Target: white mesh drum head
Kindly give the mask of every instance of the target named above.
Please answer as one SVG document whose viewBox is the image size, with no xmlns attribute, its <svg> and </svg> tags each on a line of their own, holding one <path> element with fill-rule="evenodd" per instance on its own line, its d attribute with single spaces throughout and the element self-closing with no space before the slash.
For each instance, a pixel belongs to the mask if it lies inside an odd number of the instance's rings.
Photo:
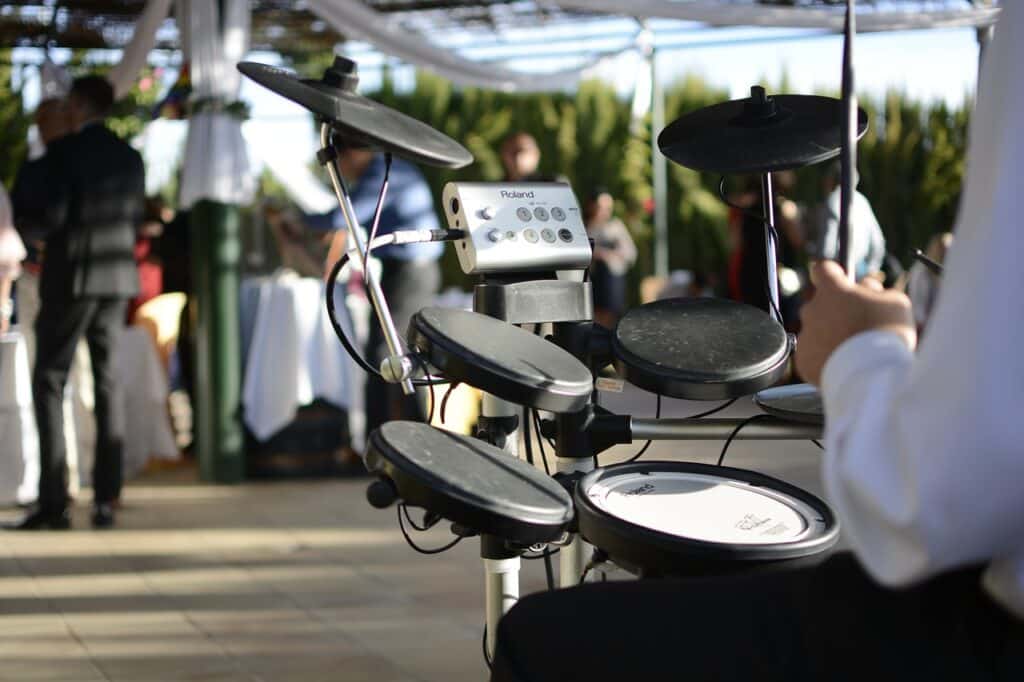
<svg viewBox="0 0 1024 682">
<path fill-rule="evenodd" d="M 671 535 L 707 542 L 756 545 L 777 544 L 799 541 L 809 534 L 820 514 L 804 502 L 781 492 L 721 476 L 687 472 L 654 471 L 646 473 L 627 473 L 602 479 L 585 492 L 588 498 L 599 510 L 633 524 Z"/>
</svg>

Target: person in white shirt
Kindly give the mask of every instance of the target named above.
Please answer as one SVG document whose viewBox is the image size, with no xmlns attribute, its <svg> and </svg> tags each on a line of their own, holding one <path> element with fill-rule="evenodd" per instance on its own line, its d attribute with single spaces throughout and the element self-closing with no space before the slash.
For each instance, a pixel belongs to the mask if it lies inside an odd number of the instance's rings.
<svg viewBox="0 0 1024 682">
<path fill-rule="evenodd" d="M 834 261 L 816 263 L 811 272 L 818 292 L 805 309 L 795 358 L 801 374 L 821 387 L 826 418 L 823 470 L 828 498 L 841 520 L 843 537 L 853 551 L 834 554 L 819 565 L 763 574 L 597 584 L 524 598 L 500 623 L 492 679 L 538 682 L 550 680 L 881 680 L 1024 680 L 1024 265 L 1024 225 L 1018 196 L 1024 156 L 1024 3 L 1006 3 L 985 60 L 971 130 L 967 177 L 956 232 L 928 332 L 919 348 L 909 298 L 872 281 L 854 285 Z"/>
</svg>

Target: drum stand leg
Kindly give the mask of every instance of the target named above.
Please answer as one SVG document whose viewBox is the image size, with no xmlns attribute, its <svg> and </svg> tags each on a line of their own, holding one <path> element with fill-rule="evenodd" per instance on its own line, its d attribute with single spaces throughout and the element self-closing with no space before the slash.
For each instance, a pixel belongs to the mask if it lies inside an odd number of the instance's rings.
<svg viewBox="0 0 1024 682">
<path fill-rule="evenodd" d="M 575 586 L 579 584 L 585 567 L 593 550 L 591 546 L 583 540 L 579 534 L 574 534 L 569 543 L 561 547 L 559 553 L 559 587 L 564 588 Z M 594 469 L 591 459 L 580 459 L 558 458 L 557 463 L 559 473 L 588 472 Z"/>
<path fill-rule="evenodd" d="M 509 551 L 501 539 L 484 535 L 481 539 L 481 555 L 484 561 L 485 581 L 486 633 L 486 649 L 489 658 L 493 658 L 497 635 L 498 624 L 502 616 L 515 605 L 519 597 L 519 576 L 521 561 L 517 553 Z"/>
<path fill-rule="evenodd" d="M 518 601 L 520 590 L 519 576 L 521 561 L 517 552 L 510 551 L 502 539 L 487 535 L 481 535 L 481 556 L 484 563 L 485 589 L 486 652 L 489 659 L 493 658 L 497 635 L 498 624 L 501 618 Z M 500 443 L 491 443 L 502 447 L 511 457 L 518 457 L 518 427 L 504 428 L 518 421 L 521 407 L 484 392 L 482 399 L 480 425 L 489 424 L 500 431 Z"/>
</svg>

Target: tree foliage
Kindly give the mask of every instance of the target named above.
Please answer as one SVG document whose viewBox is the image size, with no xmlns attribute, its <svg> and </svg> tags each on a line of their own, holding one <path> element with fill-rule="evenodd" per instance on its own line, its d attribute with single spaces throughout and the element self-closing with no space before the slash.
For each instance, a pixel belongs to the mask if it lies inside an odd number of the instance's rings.
<svg viewBox="0 0 1024 682">
<path fill-rule="evenodd" d="M 20 164 L 27 154 L 27 133 L 31 123 L 31 117 L 24 108 L 21 90 L 13 87 L 12 78 L 14 68 L 11 64 L 11 49 L 2 49 L 0 53 L 0 183 L 9 190 L 13 182 Z"/>
<path fill-rule="evenodd" d="M 634 233 L 641 255 L 636 272 L 649 275 L 653 270 L 650 209 L 652 180 L 650 119 L 633 127 L 629 102 L 618 97 L 610 84 L 595 81 L 582 83 L 575 93 L 510 94 L 478 89 L 456 89 L 444 80 L 421 72 L 412 92 L 397 92 L 386 79 L 381 90 L 371 96 L 442 131 L 463 143 L 476 158 L 471 166 L 455 171 L 423 167 L 438 201 L 444 184 L 452 180 L 498 180 L 501 176 L 499 144 L 511 132 L 522 130 L 534 135 L 542 151 L 541 175 L 562 177 L 571 183 L 581 203 L 597 187 L 607 187 L 616 199 L 616 211 Z M 923 104 L 893 91 L 879 101 L 864 97 L 861 104 L 869 113 L 870 129 L 859 145 L 860 190 L 871 200 L 887 238 L 889 251 L 906 263 L 912 247 L 924 247 L 931 235 L 951 228 L 959 198 L 965 155 L 969 102 L 953 110 L 943 103 Z M 718 177 L 669 164 L 668 211 L 671 267 L 721 273 L 727 260 L 727 208 L 718 196 Z M 666 87 L 666 120 L 728 98 L 727 92 L 692 76 Z M 821 166 L 799 170 L 793 198 L 811 208 L 822 200 Z M 454 257 L 446 263 L 447 282 L 462 282 Z"/>
</svg>

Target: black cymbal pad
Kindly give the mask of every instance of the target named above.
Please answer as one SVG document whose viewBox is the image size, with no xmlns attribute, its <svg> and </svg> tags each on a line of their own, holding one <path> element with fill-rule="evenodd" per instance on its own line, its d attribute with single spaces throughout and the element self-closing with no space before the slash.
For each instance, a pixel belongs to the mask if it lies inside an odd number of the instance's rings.
<svg viewBox="0 0 1024 682">
<path fill-rule="evenodd" d="M 776 383 L 784 373 L 789 352 L 788 336 L 782 326 L 763 311 L 753 306 L 724 299 L 706 298 L 675 298 L 655 301 L 629 310 L 620 320 L 612 336 L 612 350 L 619 368 L 628 381 L 647 390 L 672 397 L 697 400 L 718 400 L 748 395 Z"/>
<path fill-rule="evenodd" d="M 821 425 L 824 421 L 823 401 L 820 393 L 816 386 L 808 384 L 794 384 L 764 389 L 756 394 L 754 400 L 759 407 L 767 413 L 791 421 Z"/>
<path fill-rule="evenodd" d="M 415 162 L 438 167 L 459 168 L 472 163 L 473 157 L 461 144 L 431 127 L 391 108 L 356 93 L 354 87 L 357 80 L 354 62 L 339 57 L 321 80 L 303 79 L 293 72 L 268 65 L 251 62 L 241 62 L 236 66 L 242 74 L 278 94 L 297 103 L 327 121 L 348 137 L 369 148 L 391 153 Z"/>
<path fill-rule="evenodd" d="M 709 106 L 685 114 L 670 124 L 659 134 L 658 145 L 663 154 L 675 163 L 698 171 L 722 174 L 757 174 L 796 168 L 818 163 L 838 156 L 841 144 L 841 129 L 842 101 L 833 98 L 803 95 L 783 95 L 765 96 L 763 89 L 755 88 L 752 97 Z M 867 131 L 867 115 L 862 109 L 858 111 L 858 139 Z"/>
<path fill-rule="evenodd" d="M 592 375 L 586 366 L 562 348 L 513 325 L 478 313 L 450 308 L 426 307 L 412 317 L 408 333 L 409 346 L 419 352 L 431 364 L 441 369 L 448 378 L 463 382 L 511 402 L 560 413 L 579 411 L 588 402 L 592 387 Z"/>
<path fill-rule="evenodd" d="M 573 520 L 574 512 L 570 495 L 560 484 L 523 460 L 480 440 L 438 429 L 423 423 L 391 420 L 370 434 L 366 463 L 368 470 L 388 477 L 394 484 L 400 498 L 408 504 L 424 508 L 474 530 L 527 545 L 557 539 Z"/>
</svg>

